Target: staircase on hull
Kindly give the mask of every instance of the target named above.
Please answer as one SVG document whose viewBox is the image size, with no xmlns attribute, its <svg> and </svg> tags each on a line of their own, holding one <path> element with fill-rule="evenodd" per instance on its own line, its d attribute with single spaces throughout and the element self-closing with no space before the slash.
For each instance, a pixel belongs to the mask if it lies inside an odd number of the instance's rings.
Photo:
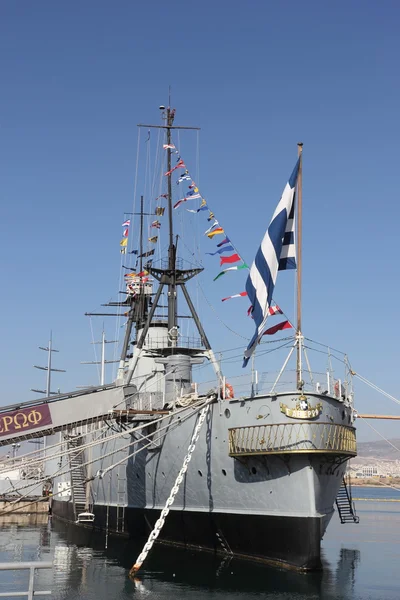
<svg viewBox="0 0 400 600">
<path fill-rule="evenodd" d="M 75 450 L 69 453 L 69 459 L 71 478 L 71 490 L 75 521 L 79 523 L 90 522 L 94 522 L 94 515 L 89 510 L 86 486 L 87 484 L 87 480 L 85 470 L 83 464 L 83 459 L 82 438 L 70 438 L 68 441 L 68 450 L 75 449 Z"/>
<path fill-rule="evenodd" d="M 359 518 L 356 513 L 355 507 L 352 499 L 350 479 L 348 484 L 346 484 L 346 480 L 344 476 L 342 482 L 342 483 L 337 495 L 336 500 L 336 505 L 341 523 L 343 524 L 350 523 L 359 523 Z"/>
</svg>

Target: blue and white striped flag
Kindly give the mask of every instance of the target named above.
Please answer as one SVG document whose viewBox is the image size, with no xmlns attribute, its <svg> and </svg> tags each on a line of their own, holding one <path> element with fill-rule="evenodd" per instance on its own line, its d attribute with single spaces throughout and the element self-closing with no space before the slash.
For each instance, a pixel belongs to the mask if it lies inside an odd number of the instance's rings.
<svg viewBox="0 0 400 600">
<path fill-rule="evenodd" d="M 246 283 L 246 290 L 253 309 L 252 316 L 256 325 L 256 331 L 245 352 L 243 366 L 247 365 L 248 361 L 260 340 L 269 314 L 269 309 L 271 302 L 278 271 L 284 269 L 295 268 L 294 219 L 294 202 L 295 190 L 300 162 L 299 158 L 284 191 L 256 256 Z"/>
</svg>

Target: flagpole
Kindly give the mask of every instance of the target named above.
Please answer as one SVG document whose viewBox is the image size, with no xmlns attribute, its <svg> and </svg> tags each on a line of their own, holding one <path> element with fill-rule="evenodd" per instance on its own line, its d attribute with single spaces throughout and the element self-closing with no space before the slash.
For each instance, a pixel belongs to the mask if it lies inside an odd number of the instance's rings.
<svg viewBox="0 0 400 600">
<path fill-rule="evenodd" d="M 302 350 L 301 345 L 301 335 L 302 325 L 301 321 L 302 317 L 302 159 L 303 143 L 298 143 L 297 146 L 298 150 L 299 164 L 297 183 L 297 220 L 296 227 L 297 249 L 297 327 L 296 331 L 297 343 L 297 360 L 296 364 L 297 380 L 297 388 L 302 389 L 302 381 L 301 354 Z"/>
</svg>

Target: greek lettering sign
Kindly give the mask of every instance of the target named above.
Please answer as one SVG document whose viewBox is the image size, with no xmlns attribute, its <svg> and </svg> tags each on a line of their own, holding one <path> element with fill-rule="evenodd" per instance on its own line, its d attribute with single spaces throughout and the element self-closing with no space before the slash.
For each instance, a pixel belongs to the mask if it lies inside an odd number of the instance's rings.
<svg viewBox="0 0 400 600">
<path fill-rule="evenodd" d="M 48 404 L 44 404 L 15 411 L 0 414 L 0 437 L 11 434 L 21 434 L 30 430 L 52 424 L 52 420 Z"/>
<path fill-rule="evenodd" d="M 295 408 L 289 408 L 285 403 L 280 403 L 280 408 L 281 412 L 287 416 L 292 418 L 303 419 L 312 419 L 317 417 L 321 414 L 323 406 L 322 403 L 318 403 L 314 408 L 311 405 L 305 397 L 301 397 L 296 404 Z"/>
</svg>

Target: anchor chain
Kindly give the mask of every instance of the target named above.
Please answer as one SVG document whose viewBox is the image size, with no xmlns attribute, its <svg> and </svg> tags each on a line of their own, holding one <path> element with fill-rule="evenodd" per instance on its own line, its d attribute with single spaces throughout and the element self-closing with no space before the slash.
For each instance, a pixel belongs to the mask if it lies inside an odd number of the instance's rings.
<svg viewBox="0 0 400 600">
<path fill-rule="evenodd" d="M 214 398 L 213 396 L 202 409 L 197 423 L 181 469 L 176 479 L 173 487 L 163 509 L 162 510 L 160 516 L 156 522 L 154 528 L 150 534 L 148 539 L 137 559 L 135 563 L 128 574 L 133 577 L 141 567 L 162 529 L 168 514 L 178 492 L 180 485 L 182 482 L 198 440 L 201 428 L 205 420 L 211 402 L 212 402 Z"/>
</svg>

